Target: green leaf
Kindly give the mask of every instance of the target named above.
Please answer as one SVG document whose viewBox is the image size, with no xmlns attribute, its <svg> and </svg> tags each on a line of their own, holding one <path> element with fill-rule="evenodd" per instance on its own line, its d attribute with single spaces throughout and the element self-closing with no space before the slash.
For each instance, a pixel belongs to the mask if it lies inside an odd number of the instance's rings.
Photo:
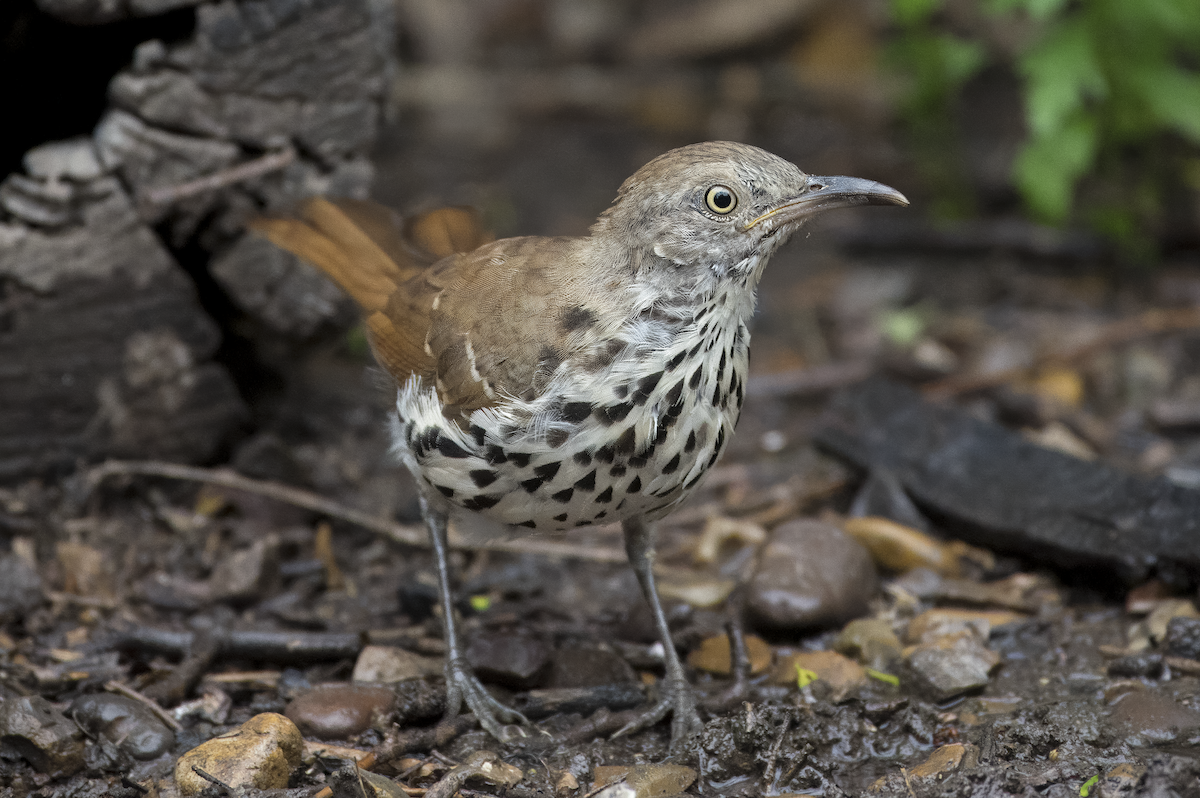
<svg viewBox="0 0 1200 798">
<path fill-rule="evenodd" d="M 1100 779 L 1100 775 L 1095 775 L 1085 782 L 1082 785 L 1079 790 L 1079 795 L 1083 798 L 1088 798 L 1091 788 L 1098 783 Z"/>
<path fill-rule="evenodd" d="M 1082 107 L 1087 97 L 1102 99 L 1108 95 L 1108 87 L 1095 51 L 1089 29 L 1080 19 L 1073 19 L 1059 25 L 1021 59 L 1019 67 L 1026 80 L 1026 107 L 1028 124 L 1035 138 L 1049 135 L 1063 126 L 1064 120 Z"/>
<path fill-rule="evenodd" d="M 803 668 L 796 663 L 795 667 L 797 674 L 797 679 L 798 687 L 802 689 L 806 687 L 819 679 L 818 674 L 811 670 Z"/>
<path fill-rule="evenodd" d="M 900 25 L 914 27 L 926 22 L 942 7 L 944 0 L 892 0 L 891 7 L 891 13 L 894 20 Z"/>
<path fill-rule="evenodd" d="M 871 678 L 881 681 L 893 686 L 899 686 L 900 680 L 898 676 L 888 673 L 870 668 L 864 668 L 865 673 Z"/>
<path fill-rule="evenodd" d="M 1046 221 L 1058 223 L 1064 221 L 1070 213 L 1075 183 L 1094 163 L 1098 145 L 1098 127 L 1095 119 L 1080 113 L 1067 122 L 1064 127 L 1035 137 L 1025 145 L 1015 161 L 1015 175 L 1018 186 L 1027 204 L 1035 214 Z"/>
<path fill-rule="evenodd" d="M 1138 90 L 1149 109 L 1163 125 L 1172 128 L 1193 142 L 1200 144 L 1200 75 L 1166 64 L 1135 71 L 1129 78 L 1131 82 Z"/>
</svg>

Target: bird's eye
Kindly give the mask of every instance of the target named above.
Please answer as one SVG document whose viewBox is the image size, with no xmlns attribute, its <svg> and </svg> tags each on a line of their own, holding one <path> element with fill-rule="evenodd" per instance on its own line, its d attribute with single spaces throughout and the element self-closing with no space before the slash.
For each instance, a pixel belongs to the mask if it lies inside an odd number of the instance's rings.
<svg viewBox="0 0 1200 798">
<path fill-rule="evenodd" d="M 731 189 L 723 185 L 714 185 L 708 189 L 705 195 L 705 202 L 709 210 L 720 215 L 726 215 L 732 212 L 737 206 L 737 197 Z"/>
</svg>

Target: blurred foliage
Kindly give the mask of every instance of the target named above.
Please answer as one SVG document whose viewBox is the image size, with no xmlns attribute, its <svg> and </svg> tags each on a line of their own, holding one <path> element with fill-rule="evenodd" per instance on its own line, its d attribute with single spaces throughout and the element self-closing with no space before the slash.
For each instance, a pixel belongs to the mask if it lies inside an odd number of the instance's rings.
<svg viewBox="0 0 1200 798">
<path fill-rule="evenodd" d="M 1004 62 L 1021 78 L 1027 135 L 1014 166 L 1013 180 L 1031 214 L 1041 221 L 1060 225 L 1076 214 L 1122 245 L 1146 239 L 1161 213 L 1168 182 L 1187 182 L 1187 147 L 1172 147 L 1172 140 L 1200 146 L 1200 2 L 1193 0 L 984 0 L 982 22 L 965 33 L 948 33 L 946 0 L 891 0 L 891 12 L 901 33 L 893 47 L 893 59 L 912 79 L 903 111 L 918 135 L 938 126 L 953 139 L 948 127 L 953 101 L 966 82 L 988 63 Z M 1014 48 L 999 47 L 987 36 L 988 24 L 1026 31 Z M 1095 175 L 1099 186 L 1082 201 L 1079 183 L 1087 175 Z"/>
</svg>

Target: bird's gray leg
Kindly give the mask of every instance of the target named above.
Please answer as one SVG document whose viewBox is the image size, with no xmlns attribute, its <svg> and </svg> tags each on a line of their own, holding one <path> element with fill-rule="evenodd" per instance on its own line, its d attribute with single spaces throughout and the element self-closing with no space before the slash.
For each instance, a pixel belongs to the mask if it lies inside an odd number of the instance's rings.
<svg viewBox="0 0 1200 798">
<path fill-rule="evenodd" d="M 638 517 L 622 522 L 627 556 L 651 610 L 657 631 L 664 648 L 665 674 L 661 697 L 650 709 L 615 733 L 614 737 L 652 726 L 671 712 L 672 716 L 671 749 L 676 751 L 689 740 L 699 734 L 702 724 L 697 711 L 695 697 L 688 682 L 681 662 L 674 646 L 658 594 L 652 569 L 655 551 L 655 529 Z"/>
<path fill-rule="evenodd" d="M 436 564 L 446 643 L 448 649 L 444 673 L 447 686 L 446 717 L 453 717 L 460 713 L 464 701 L 486 731 L 501 741 L 506 740 L 499 721 L 529 723 L 523 715 L 496 700 L 477 679 L 466 662 L 458 630 L 453 605 L 453 596 L 449 571 L 447 534 L 448 514 L 445 509 L 435 505 L 422 494 L 420 498 L 420 506 L 427 526 Z"/>
</svg>

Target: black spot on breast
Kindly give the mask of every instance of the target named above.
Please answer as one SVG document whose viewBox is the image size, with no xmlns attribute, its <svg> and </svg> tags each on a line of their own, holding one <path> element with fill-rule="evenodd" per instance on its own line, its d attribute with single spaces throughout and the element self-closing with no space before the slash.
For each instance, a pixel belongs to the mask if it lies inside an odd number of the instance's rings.
<svg viewBox="0 0 1200 798">
<path fill-rule="evenodd" d="M 669 436 L 669 427 L 674 424 L 675 420 L 673 417 L 668 417 L 662 425 L 661 423 L 653 444 L 656 446 L 665 442 Z"/>
<path fill-rule="evenodd" d="M 617 464 L 612 467 L 609 472 L 612 477 L 618 478 L 625 475 L 627 469 L 624 464 Z"/>
<path fill-rule="evenodd" d="M 721 405 L 722 397 L 722 387 L 719 381 L 715 383 L 711 402 L 714 407 L 718 407 Z"/>
<path fill-rule="evenodd" d="M 529 465 L 531 458 L 531 454 L 517 452 L 507 454 L 508 461 L 518 468 L 523 468 Z"/>
<path fill-rule="evenodd" d="M 688 352 L 688 358 L 694 358 L 698 353 L 705 341 L 701 340 L 691 348 Z"/>
<path fill-rule="evenodd" d="M 537 466 L 533 469 L 533 473 L 538 477 L 545 481 L 552 481 L 559 471 L 562 462 L 556 461 Z"/>
<path fill-rule="evenodd" d="M 569 439 L 570 435 L 568 431 L 560 429 L 551 429 L 546 434 L 546 443 L 552 448 L 559 448 Z"/>
<path fill-rule="evenodd" d="M 469 475 L 476 486 L 482 488 L 488 486 L 497 480 L 497 474 L 489 469 L 470 470 Z"/>
<path fill-rule="evenodd" d="M 554 520 L 560 522 L 565 522 L 568 517 L 568 513 L 563 513 L 558 515 L 554 516 Z"/>
<path fill-rule="evenodd" d="M 563 405 L 559 415 L 565 421 L 571 423 L 579 423 L 586 419 L 591 413 L 593 409 L 590 402 L 571 402 Z"/>
<path fill-rule="evenodd" d="M 561 503 L 566 503 L 570 501 L 573 496 L 574 490 L 573 488 L 568 488 L 550 495 L 554 501 Z"/>
<path fill-rule="evenodd" d="M 503 496 L 490 496 L 482 495 L 463 501 L 462 505 L 465 509 L 476 511 L 487 509 L 492 507 L 499 503 Z"/>
<path fill-rule="evenodd" d="M 740 408 L 743 405 L 744 395 L 742 380 L 738 379 L 735 392 L 737 406 Z"/>
<path fill-rule="evenodd" d="M 614 396 L 619 399 L 625 399 L 629 393 L 629 386 L 626 384 L 618 384 L 613 389 Z"/>
<path fill-rule="evenodd" d="M 588 467 L 591 463 L 593 458 L 590 452 L 585 450 L 577 453 L 573 456 L 573 460 L 582 467 Z"/>
<path fill-rule="evenodd" d="M 451 498 L 455 495 L 455 491 L 453 488 L 446 486 L 438 485 L 434 485 L 435 488 L 446 497 Z"/>
<path fill-rule="evenodd" d="M 662 474 L 670 474 L 675 472 L 678 468 L 682 456 L 678 453 L 662 467 Z"/>
<path fill-rule="evenodd" d="M 485 441 L 486 431 L 480 426 L 472 424 L 469 431 L 476 441 L 477 445 L 482 446 Z"/>
<path fill-rule="evenodd" d="M 531 493 L 535 492 L 543 484 L 543 480 L 539 477 L 535 477 L 530 479 L 525 480 L 520 483 L 521 486 L 526 492 Z"/>
<path fill-rule="evenodd" d="M 609 443 L 597 450 L 595 455 L 595 459 L 600 462 L 611 463 L 615 460 L 615 443 Z"/>
<path fill-rule="evenodd" d="M 613 496 L 613 488 L 610 484 L 605 490 L 596 496 L 595 502 L 600 503 L 606 503 L 610 502 Z"/>
<path fill-rule="evenodd" d="M 663 372 L 660 371 L 642 378 L 639 382 L 637 388 L 632 395 L 631 400 L 636 405 L 643 405 L 647 400 L 662 378 Z"/>
<path fill-rule="evenodd" d="M 596 322 L 596 317 L 594 313 L 588 309 L 581 306 L 572 306 L 564 311 L 560 318 L 560 325 L 565 332 L 570 332 L 586 328 L 592 325 Z"/>
<path fill-rule="evenodd" d="M 494 465 L 505 463 L 508 459 L 504 451 L 500 446 L 494 444 L 489 446 L 487 450 L 486 459 L 489 464 Z"/>
<path fill-rule="evenodd" d="M 643 468 L 647 463 L 651 452 L 647 451 L 644 455 L 630 457 L 628 463 L 629 467 L 637 469 Z"/>
<path fill-rule="evenodd" d="M 695 372 L 691 376 L 688 382 L 688 386 L 693 390 L 697 388 L 700 382 L 703 370 L 703 366 L 697 368 Z"/>
<path fill-rule="evenodd" d="M 635 451 L 636 443 L 636 434 L 634 428 L 630 427 L 620 436 L 616 442 L 615 449 L 616 454 L 621 455 L 630 455 Z"/>
<path fill-rule="evenodd" d="M 665 367 L 665 371 L 672 371 L 683 361 L 687 354 L 685 350 L 678 353 L 668 361 Z"/>
<path fill-rule="evenodd" d="M 691 431 L 685 445 L 684 450 L 685 453 L 690 453 L 695 449 L 696 443 L 696 436 L 695 431 Z"/>
<path fill-rule="evenodd" d="M 597 470 L 593 469 L 586 475 L 574 483 L 574 487 L 580 490 L 590 492 L 595 489 Z"/>
<path fill-rule="evenodd" d="M 684 381 L 680 380 L 670 389 L 664 397 L 664 403 L 670 406 L 673 406 L 680 402 L 684 386 Z M 679 412 L 683 411 L 681 406 Z"/>
<path fill-rule="evenodd" d="M 525 527 L 533 529 L 536 529 L 536 522 L 532 520 L 528 520 L 516 524 L 516 526 Z"/>
<path fill-rule="evenodd" d="M 597 417 L 607 426 L 624 420 L 633 409 L 633 404 L 627 403 L 623 403 L 605 408 L 598 408 L 596 412 Z"/>
<path fill-rule="evenodd" d="M 438 434 L 436 446 L 440 453 L 447 457 L 454 458 L 465 458 L 469 456 L 468 452 L 448 437 Z"/>
<path fill-rule="evenodd" d="M 641 491 L 642 487 L 642 483 L 639 476 L 635 476 L 627 488 L 627 492 L 632 493 L 637 493 Z"/>
<path fill-rule="evenodd" d="M 719 383 L 723 381 L 724 374 L 727 362 L 726 356 L 726 352 L 722 350 L 716 377 L 716 381 Z"/>
<path fill-rule="evenodd" d="M 607 510 L 602 510 L 594 516 L 593 520 L 597 521 L 603 518 L 607 515 Z"/>
<path fill-rule="evenodd" d="M 685 484 L 684 489 L 686 490 L 690 489 L 703 477 L 706 472 L 705 470 L 701 470 L 700 472 Z"/>
</svg>

